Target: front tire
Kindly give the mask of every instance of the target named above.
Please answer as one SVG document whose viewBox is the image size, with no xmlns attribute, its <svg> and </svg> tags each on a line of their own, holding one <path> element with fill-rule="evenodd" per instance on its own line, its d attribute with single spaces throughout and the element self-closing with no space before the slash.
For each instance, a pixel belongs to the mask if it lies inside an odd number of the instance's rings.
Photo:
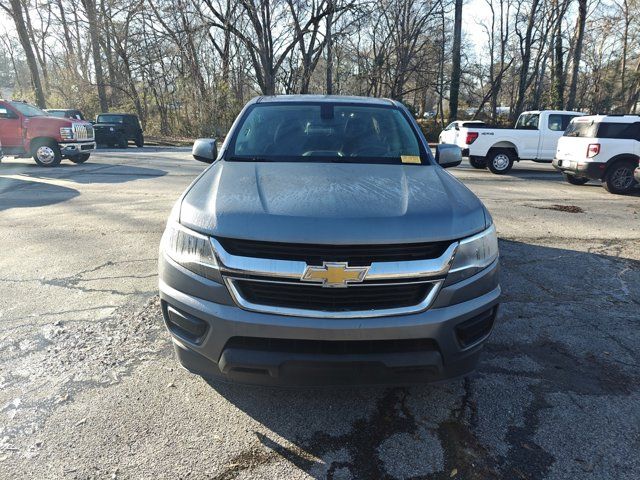
<svg viewBox="0 0 640 480">
<path fill-rule="evenodd" d="M 485 159 L 481 157 L 477 157 L 473 156 L 469 158 L 469 162 L 472 167 L 478 169 L 486 169 L 487 167 L 487 163 Z"/>
<path fill-rule="evenodd" d="M 512 168 L 514 161 L 514 155 L 509 149 L 495 149 L 490 151 L 487 157 L 487 165 L 490 171 L 495 174 L 502 175 L 508 173 Z"/>
<path fill-rule="evenodd" d="M 55 167 L 59 165 L 62 159 L 60 148 L 55 142 L 48 140 L 36 142 L 32 147 L 32 155 L 35 161 L 39 166 L 48 167 Z"/>
<path fill-rule="evenodd" d="M 609 192 L 613 194 L 628 194 L 633 190 L 637 183 L 634 177 L 635 164 L 630 161 L 623 160 L 616 163 L 609 167 L 602 181 L 602 186 Z"/>
<path fill-rule="evenodd" d="M 566 174 L 565 172 L 564 176 L 565 180 L 569 183 L 573 185 L 577 185 L 578 186 L 586 184 L 589 180 L 589 178 L 583 177 L 579 177 L 572 175 Z"/>
<path fill-rule="evenodd" d="M 144 139 L 143 135 L 139 135 L 136 139 L 135 141 L 135 145 L 139 148 L 145 147 L 144 146 Z"/>
<path fill-rule="evenodd" d="M 79 164 L 86 162 L 90 157 L 90 154 L 86 153 L 88 154 L 82 154 L 71 157 L 68 159 L 74 163 Z"/>
</svg>

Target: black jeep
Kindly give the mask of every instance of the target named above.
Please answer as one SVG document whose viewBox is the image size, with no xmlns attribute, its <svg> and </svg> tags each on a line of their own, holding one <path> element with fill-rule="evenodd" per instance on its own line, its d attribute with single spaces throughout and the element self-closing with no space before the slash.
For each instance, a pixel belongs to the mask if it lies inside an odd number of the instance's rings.
<svg viewBox="0 0 640 480">
<path fill-rule="evenodd" d="M 119 113 L 103 113 L 96 116 L 94 127 L 96 143 L 106 145 L 110 147 L 116 146 L 120 148 L 127 148 L 129 140 L 133 140 L 137 147 L 144 147 L 144 141 L 143 131 L 137 116 L 133 114 Z"/>
</svg>

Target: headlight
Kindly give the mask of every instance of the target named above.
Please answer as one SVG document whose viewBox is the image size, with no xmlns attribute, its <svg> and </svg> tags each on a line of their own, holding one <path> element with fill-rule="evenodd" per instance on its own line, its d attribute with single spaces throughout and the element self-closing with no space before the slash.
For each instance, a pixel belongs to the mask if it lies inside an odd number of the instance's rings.
<svg viewBox="0 0 640 480">
<path fill-rule="evenodd" d="M 63 141 L 64 140 L 72 140 L 74 139 L 74 135 L 73 128 L 71 127 L 64 127 L 60 128 L 60 135 Z"/>
<path fill-rule="evenodd" d="M 460 242 L 446 280 L 445 285 L 449 285 L 460 281 L 470 277 L 487 267 L 498 258 L 498 244 L 495 226 L 491 225 L 488 229 L 480 233 L 462 240 Z"/>
<path fill-rule="evenodd" d="M 114 128 L 113 127 L 109 127 L 109 131 L 112 132 L 114 132 Z"/>
<path fill-rule="evenodd" d="M 177 263 L 187 269 L 201 276 L 217 281 L 221 281 L 220 274 L 210 238 L 188 229 L 174 221 L 170 221 L 167 226 L 162 239 L 162 244 L 167 255 Z"/>
</svg>

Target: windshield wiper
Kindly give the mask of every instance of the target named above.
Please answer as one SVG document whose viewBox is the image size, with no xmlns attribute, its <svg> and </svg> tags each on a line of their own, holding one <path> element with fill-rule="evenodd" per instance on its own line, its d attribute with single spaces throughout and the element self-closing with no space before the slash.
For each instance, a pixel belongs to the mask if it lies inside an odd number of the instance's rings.
<svg viewBox="0 0 640 480">
<path fill-rule="evenodd" d="M 273 162 L 274 160 L 270 158 L 256 156 L 246 157 L 236 156 L 232 156 L 227 159 L 227 160 L 231 161 L 246 162 Z"/>
</svg>

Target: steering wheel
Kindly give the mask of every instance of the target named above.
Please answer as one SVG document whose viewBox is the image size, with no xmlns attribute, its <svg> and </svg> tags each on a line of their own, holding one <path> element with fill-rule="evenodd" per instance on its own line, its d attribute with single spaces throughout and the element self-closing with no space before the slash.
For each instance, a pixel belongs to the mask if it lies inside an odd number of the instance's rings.
<svg viewBox="0 0 640 480">
<path fill-rule="evenodd" d="M 350 156 L 387 156 L 389 152 L 389 148 L 385 146 L 375 145 L 367 145 L 369 146 L 364 146 L 357 149 L 350 153 Z"/>
</svg>

